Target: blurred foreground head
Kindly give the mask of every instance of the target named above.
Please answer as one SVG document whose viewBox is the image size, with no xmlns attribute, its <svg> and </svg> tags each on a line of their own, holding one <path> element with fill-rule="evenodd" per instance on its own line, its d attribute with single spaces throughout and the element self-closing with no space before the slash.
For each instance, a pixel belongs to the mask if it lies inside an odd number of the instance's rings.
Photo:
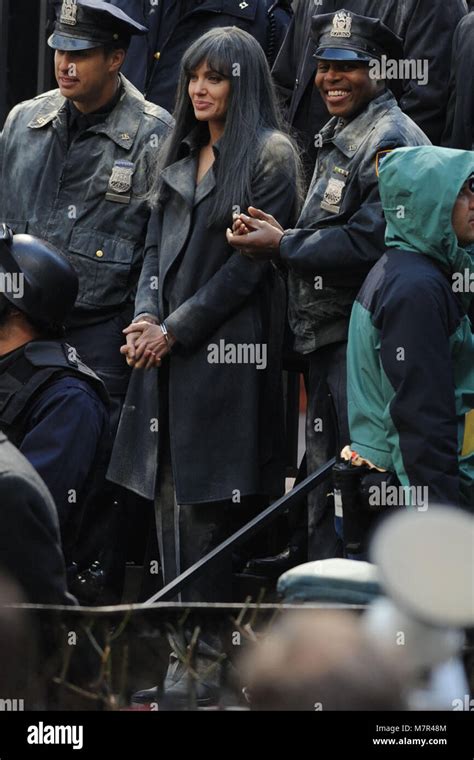
<svg viewBox="0 0 474 760">
<path fill-rule="evenodd" d="M 37 708 L 41 697 L 41 684 L 37 681 L 38 652 L 37 647 L 35 622 L 28 610 L 10 606 L 25 602 L 25 597 L 15 582 L 0 573 L 0 705 L 2 711 L 15 710 L 29 710 Z"/>
<path fill-rule="evenodd" d="M 345 710 L 406 710 L 401 684 L 393 662 L 376 651 L 361 627 L 360 618 L 350 613 L 309 610 L 305 612 L 287 613 L 265 638 L 244 657 L 241 663 L 241 674 L 248 693 L 252 710 L 312 711 Z"/>
</svg>

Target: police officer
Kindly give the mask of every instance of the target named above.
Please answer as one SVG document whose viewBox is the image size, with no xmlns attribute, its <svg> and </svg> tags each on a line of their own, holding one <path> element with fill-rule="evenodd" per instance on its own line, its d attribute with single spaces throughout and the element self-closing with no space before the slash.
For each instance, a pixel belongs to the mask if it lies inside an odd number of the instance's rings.
<svg viewBox="0 0 474 760">
<path fill-rule="evenodd" d="M 338 445 L 348 441 L 346 382 L 346 353 L 348 322 L 354 298 L 367 273 L 383 251 L 385 225 L 378 190 L 377 170 L 384 157 L 395 147 L 423 144 L 430 142 L 412 120 L 401 112 L 392 93 L 386 89 L 384 81 L 373 75 L 383 55 L 400 58 L 401 40 L 378 19 L 364 17 L 344 11 L 316 16 L 312 23 L 318 66 L 315 83 L 332 117 L 321 131 L 318 142 L 320 146 L 312 182 L 296 229 L 284 231 L 274 218 L 253 208 L 251 217 L 241 216 L 235 225 L 235 234 L 228 233 L 229 242 L 249 255 L 278 259 L 289 268 L 289 316 L 297 350 L 309 358 L 309 375 L 307 422 L 307 448 L 308 472 L 314 471 L 339 451 Z M 341 544 L 333 526 L 333 514 L 326 497 L 327 483 L 308 496 L 309 516 L 309 559 L 322 559 L 340 554 Z"/>
<path fill-rule="evenodd" d="M 446 121 L 446 105 L 450 94 L 448 62 L 450 58 L 454 32 L 458 23 L 466 12 L 465 0 L 432 0 L 428 3 L 415 0 L 325 0 L 303 0 L 298 5 L 272 72 L 279 91 L 288 108 L 288 119 L 299 135 L 304 149 L 304 158 L 309 180 L 314 166 L 316 151 L 314 144 L 314 136 L 327 120 L 326 108 L 318 92 L 312 87 L 316 69 L 314 41 L 311 35 L 311 19 L 314 14 L 335 12 L 343 8 L 368 17 L 377 17 L 403 39 L 403 57 L 414 62 L 427 63 L 427 79 L 407 78 L 400 84 L 400 108 L 417 123 L 433 143 L 439 144 Z"/>
<path fill-rule="evenodd" d="M 292 14 L 289 0 L 201 0 L 109 0 L 115 5 L 121 8 L 135 18 L 143 21 L 149 29 L 146 40 L 137 37 L 132 41 L 123 69 L 126 76 L 144 93 L 146 98 L 170 111 L 174 108 L 180 61 L 187 47 L 206 32 L 215 27 L 236 26 L 252 34 L 262 46 L 271 66 L 283 41 Z"/>
<path fill-rule="evenodd" d="M 149 211 L 146 196 L 152 177 L 152 164 L 159 141 L 167 132 L 172 120 L 166 111 L 150 103 L 119 73 L 131 35 L 145 34 L 146 28 L 134 21 L 118 8 L 99 0 L 65 0 L 58 10 L 59 16 L 48 44 L 55 49 L 55 72 L 59 88 L 16 106 L 9 115 L 0 138 L 0 219 L 9 223 L 16 233 L 28 232 L 50 242 L 67 255 L 79 276 L 79 294 L 68 326 L 68 338 L 86 362 L 105 382 L 112 399 L 113 424 L 117 421 L 128 380 L 128 367 L 119 352 L 123 330 L 133 316 L 133 297 L 141 266 Z"/>
<path fill-rule="evenodd" d="M 110 448 L 107 392 L 102 382 L 80 359 L 75 349 L 63 341 L 65 319 L 73 307 L 78 287 L 78 278 L 68 260 L 47 243 L 29 235 L 12 235 L 7 225 L 1 225 L 0 233 L 0 429 L 30 462 L 46 484 L 57 506 L 64 553 L 68 566 L 83 554 L 85 548 L 77 545 L 78 536 L 85 510 L 89 510 L 100 521 L 100 506 L 97 497 L 103 482 Z M 85 538 L 86 545 L 91 544 L 91 535 Z"/>
</svg>

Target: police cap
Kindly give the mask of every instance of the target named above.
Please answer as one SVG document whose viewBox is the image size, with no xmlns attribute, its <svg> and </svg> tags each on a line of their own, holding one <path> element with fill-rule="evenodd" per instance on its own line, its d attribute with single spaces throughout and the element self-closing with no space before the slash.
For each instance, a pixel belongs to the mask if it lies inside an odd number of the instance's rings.
<svg viewBox="0 0 474 760">
<path fill-rule="evenodd" d="M 342 9 L 335 13 L 315 15 L 312 20 L 311 34 L 316 44 L 315 57 L 319 59 L 332 60 L 341 60 L 370 61 L 376 59 L 380 61 L 383 54 L 388 58 L 398 60 L 403 57 L 403 44 L 402 39 L 389 29 L 380 19 L 362 16 Z"/>
<path fill-rule="evenodd" d="M 127 43 L 132 35 L 145 35 L 148 29 L 131 18 L 119 8 L 101 0 L 64 0 L 57 4 L 57 18 L 53 33 L 48 40 L 48 45 L 55 49 L 72 51 L 89 49 L 113 43 L 120 40 Z"/>
</svg>

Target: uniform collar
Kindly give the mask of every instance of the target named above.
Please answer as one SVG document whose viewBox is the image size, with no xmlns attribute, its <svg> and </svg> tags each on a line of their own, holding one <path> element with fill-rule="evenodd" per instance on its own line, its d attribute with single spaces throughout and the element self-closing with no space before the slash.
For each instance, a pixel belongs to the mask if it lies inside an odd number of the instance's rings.
<svg viewBox="0 0 474 760">
<path fill-rule="evenodd" d="M 104 121 L 91 127 L 91 131 L 106 135 L 117 144 L 127 150 L 131 148 L 138 132 L 144 109 L 145 99 L 141 94 L 123 75 L 119 75 L 121 82 L 121 94 L 116 105 Z M 57 119 L 61 113 L 65 112 L 67 105 L 67 99 L 62 96 L 59 90 L 53 90 L 32 121 L 29 122 L 28 127 L 34 129 L 44 128 Z"/>
<path fill-rule="evenodd" d="M 371 130 L 377 127 L 377 124 L 383 113 L 397 106 L 397 102 L 391 92 L 387 90 L 370 102 L 367 106 L 357 117 L 350 121 L 339 131 L 335 135 L 334 133 L 340 120 L 336 117 L 330 120 L 326 126 L 320 131 L 324 141 L 329 139 L 343 154 L 349 158 L 353 156 L 364 141 Z"/>
<path fill-rule="evenodd" d="M 78 110 L 71 100 L 66 101 L 66 107 L 69 113 L 69 127 L 76 123 L 78 127 L 89 128 L 104 121 L 117 105 L 121 97 L 123 89 L 122 82 L 119 80 L 116 91 L 112 98 L 101 108 L 93 112 L 85 114 Z"/>
</svg>

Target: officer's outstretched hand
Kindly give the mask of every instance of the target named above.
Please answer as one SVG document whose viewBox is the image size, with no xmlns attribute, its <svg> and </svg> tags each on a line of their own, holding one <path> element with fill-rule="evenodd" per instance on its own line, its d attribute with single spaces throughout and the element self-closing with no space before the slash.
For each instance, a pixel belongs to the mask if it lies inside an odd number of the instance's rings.
<svg viewBox="0 0 474 760">
<path fill-rule="evenodd" d="M 260 261 L 279 258 L 279 246 L 284 230 L 274 217 L 254 207 L 250 206 L 248 210 L 249 215 L 241 214 L 234 216 L 233 230 L 226 229 L 226 237 L 229 244 L 245 255 Z"/>
</svg>

